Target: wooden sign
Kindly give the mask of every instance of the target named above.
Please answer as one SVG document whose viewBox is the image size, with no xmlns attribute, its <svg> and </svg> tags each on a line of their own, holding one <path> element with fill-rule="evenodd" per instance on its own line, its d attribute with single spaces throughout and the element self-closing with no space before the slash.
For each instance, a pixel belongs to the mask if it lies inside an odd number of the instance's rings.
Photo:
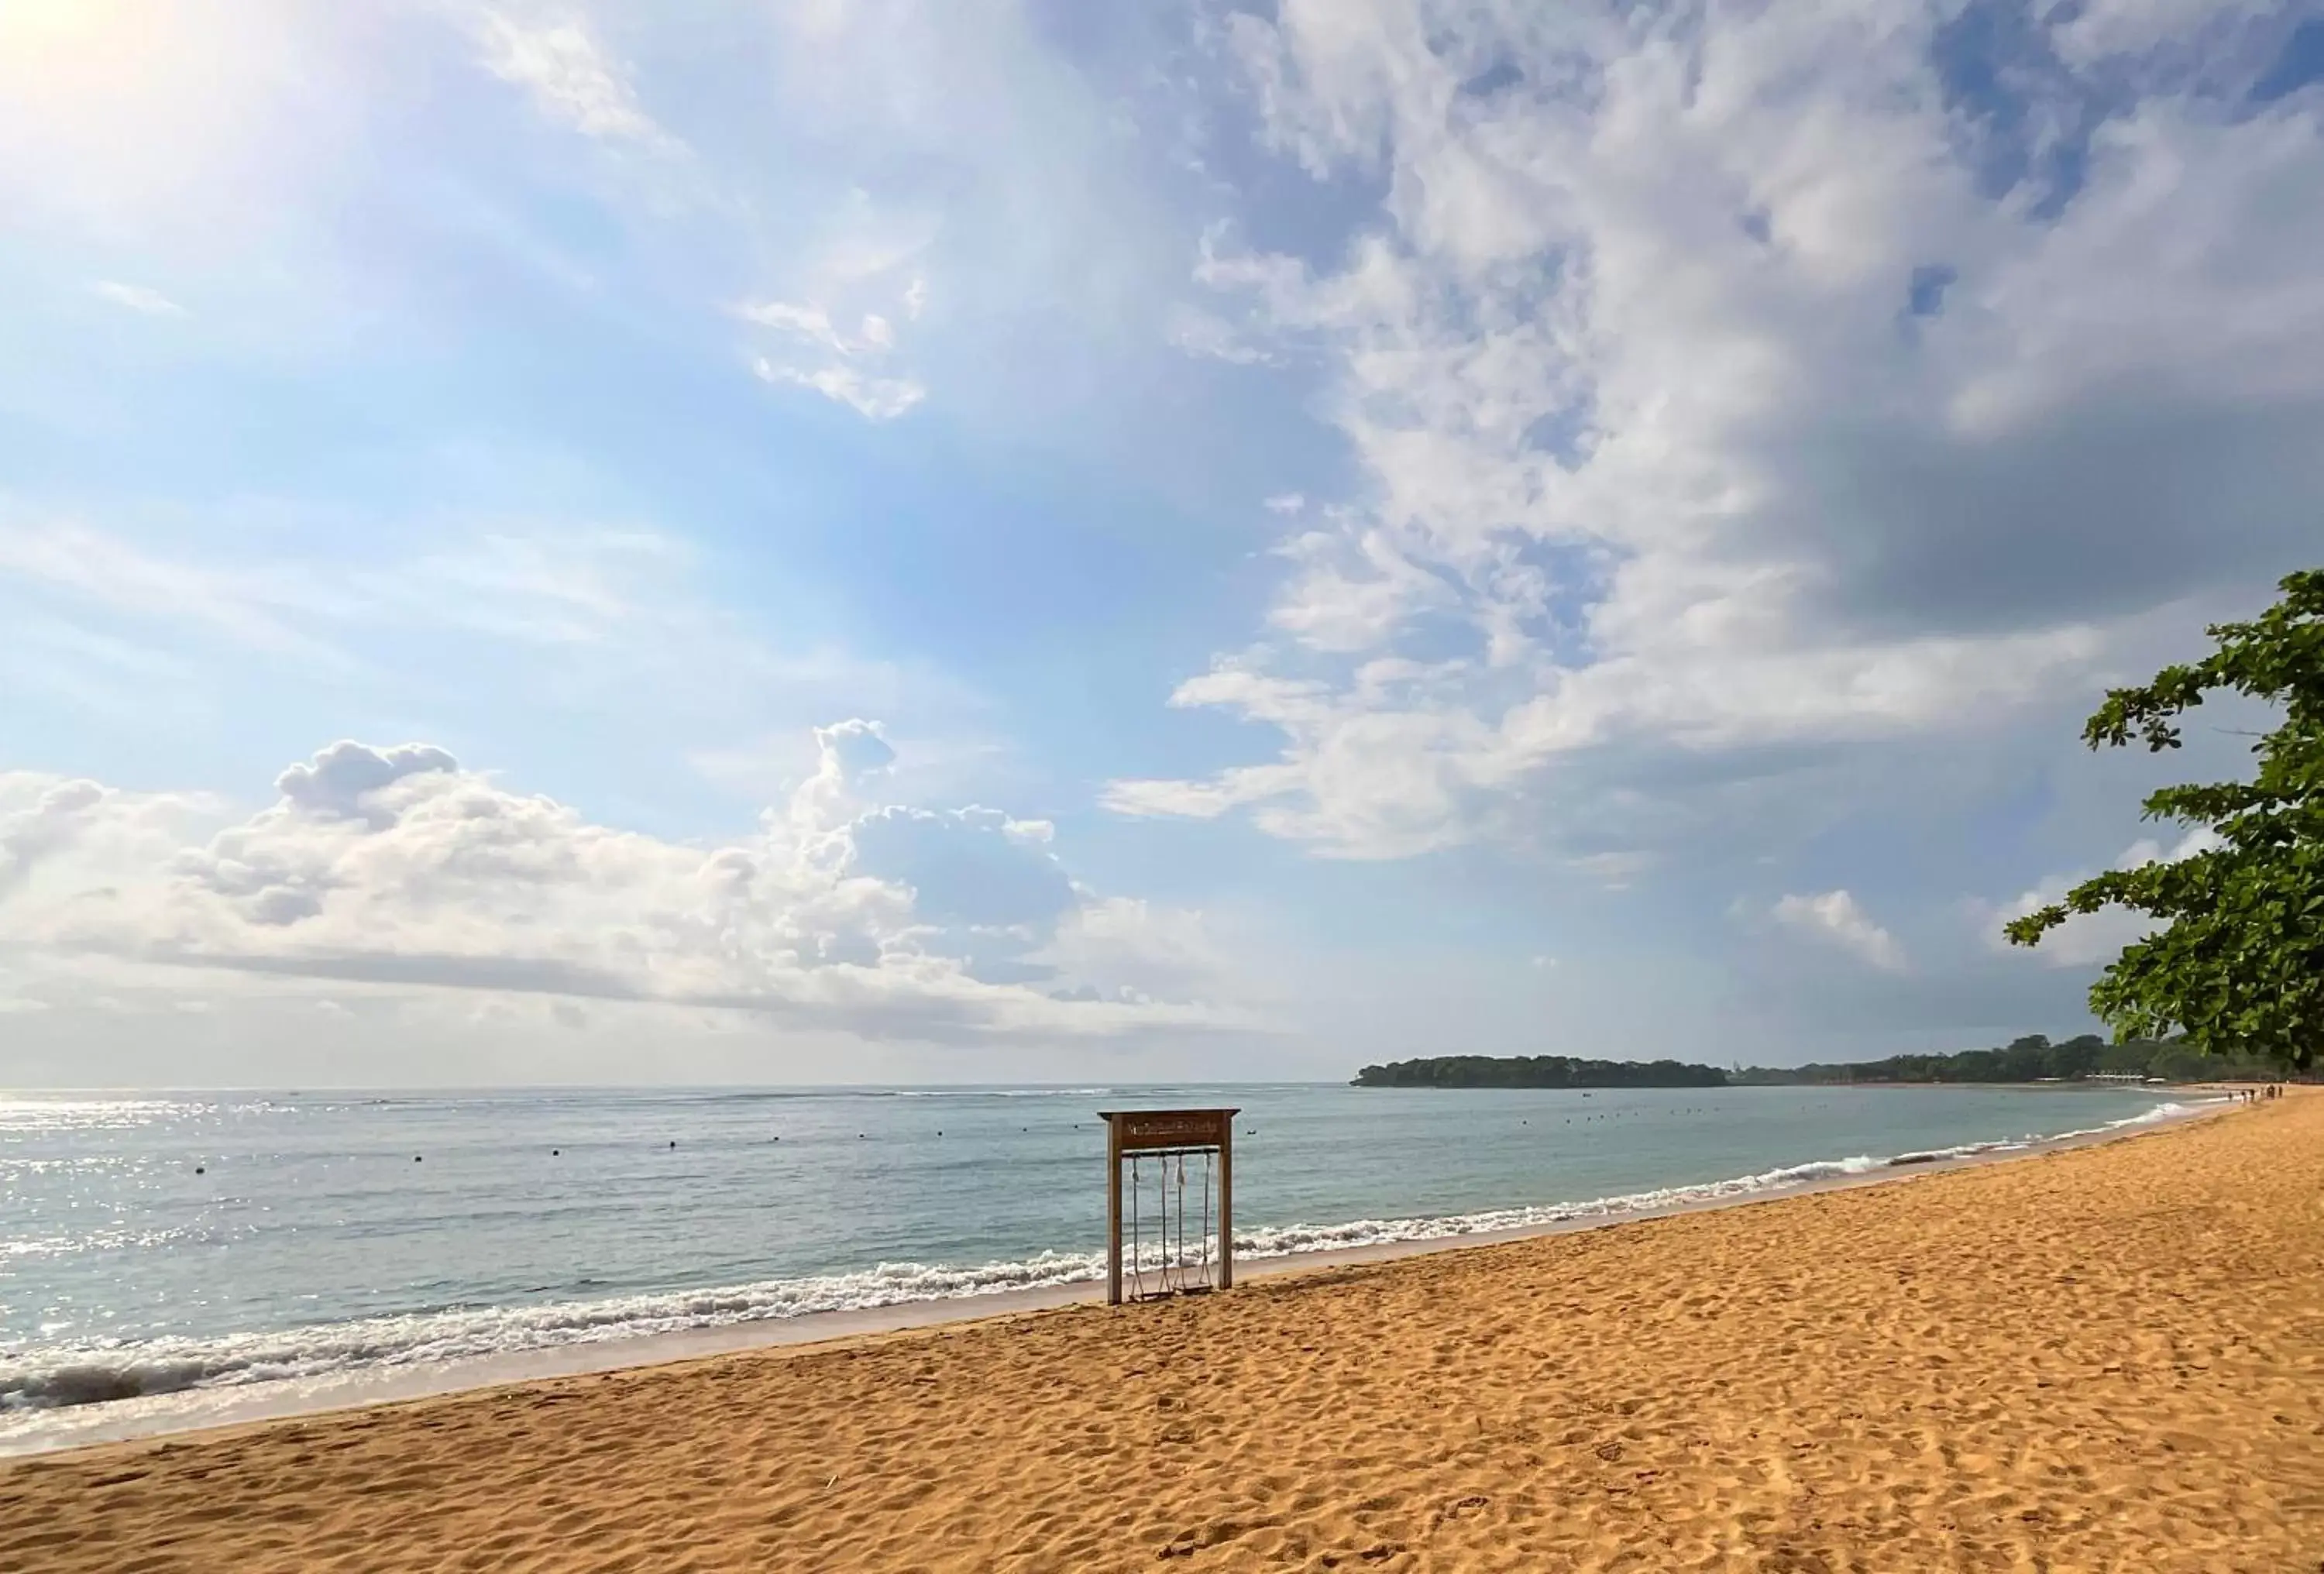
<svg viewBox="0 0 2324 1574">
<path fill-rule="evenodd" d="M 1223 1147 L 1229 1140 L 1231 1121 L 1239 1109 L 1202 1109 L 1100 1112 L 1113 1127 L 1120 1152 L 1190 1147 Z"/>
</svg>

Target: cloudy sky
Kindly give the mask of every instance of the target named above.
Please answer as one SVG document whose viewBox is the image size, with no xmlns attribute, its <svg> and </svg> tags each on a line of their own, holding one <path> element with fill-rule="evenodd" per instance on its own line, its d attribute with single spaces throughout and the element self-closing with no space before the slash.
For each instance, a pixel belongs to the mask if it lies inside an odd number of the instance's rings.
<svg viewBox="0 0 2324 1574">
<path fill-rule="evenodd" d="M 2080 1031 L 2092 966 L 2129 932 L 2097 920 L 2030 955 L 1998 944 L 2000 920 L 2081 872 L 2185 845 L 2135 809 L 2157 781 L 2240 768 L 2234 713 L 2208 713 L 2177 758 L 2086 754 L 2074 733 L 2101 689 L 2199 649 L 2205 621 L 2254 611 L 2324 539 L 2324 15 L 2255 0 L 1550 5 L 1528 0 L 14 0 L 0 10 L 0 1082 L 61 1085 L 1342 1077 L 1367 1059 L 1460 1051 L 1792 1062 Z"/>
</svg>

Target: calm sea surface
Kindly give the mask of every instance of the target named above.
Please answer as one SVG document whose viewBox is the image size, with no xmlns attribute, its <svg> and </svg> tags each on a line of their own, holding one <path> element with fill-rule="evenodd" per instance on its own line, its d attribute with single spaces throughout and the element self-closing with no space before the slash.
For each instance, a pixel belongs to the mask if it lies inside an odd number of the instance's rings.
<svg viewBox="0 0 2324 1574">
<path fill-rule="evenodd" d="M 1370 1090 L 1304 1085 L 772 1091 L 518 1091 L 444 1094 L 0 1094 L 0 1409 L 43 1410 L 150 1393 L 441 1359 L 1088 1279 L 1102 1272 L 1102 1108 L 1237 1105 L 1237 1250 L 1263 1256 L 1471 1232 L 1705 1197 L 1774 1190 L 1916 1154 L 1950 1152 L 2161 1117 L 2165 1095 L 2121 1090 L 1787 1089 L 1563 1091 Z"/>
</svg>

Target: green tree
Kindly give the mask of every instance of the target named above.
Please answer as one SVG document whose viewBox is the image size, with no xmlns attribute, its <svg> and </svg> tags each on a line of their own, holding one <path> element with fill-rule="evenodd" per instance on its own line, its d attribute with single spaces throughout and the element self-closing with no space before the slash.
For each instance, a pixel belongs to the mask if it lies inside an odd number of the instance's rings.
<svg viewBox="0 0 2324 1574">
<path fill-rule="evenodd" d="M 2144 800 L 2144 818 L 2209 827 L 2217 844 L 2186 859 L 2104 873 L 2078 886 L 2061 901 L 2007 924 L 2009 941 L 2030 947 L 2069 916 L 2116 905 L 2149 915 L 2163 927 L 2126 947 L 2089 990 L 2090 1009 L 2122 1038 L 2182 1034 L 2186 1045 L 2206 1054 L 2262 1056 L 2305 1070 L 2324 1037 L 2324 570 L 2307 570 L 2281 581 L 2282 598 L 2255 621 L 2212 626 L 2215 653 L 2200 662 L 2165 668 L 2146 686 L 2113 690 L 2082 732 L 2090 748 L 2126 746 L 2135 736 L 2154 752 L 2181 746 L 2179 718 L 2214 691 L 2230 690 L 2281 706 L 2282 722 L 2252 747 L 2259 763 L 2254 781 L 2165 787 Z"/>
</svg>

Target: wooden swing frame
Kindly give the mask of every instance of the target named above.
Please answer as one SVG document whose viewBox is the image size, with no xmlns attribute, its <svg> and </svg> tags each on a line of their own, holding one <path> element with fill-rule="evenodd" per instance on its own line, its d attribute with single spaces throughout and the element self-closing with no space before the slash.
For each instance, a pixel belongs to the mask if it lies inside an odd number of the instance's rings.
<svg viewBox="0 0 2324 1574">
<path fill-rule="evenodd" d="M 1123 1303 L 1123 1164 L 1133 1155 L 1177 1156 L 1217 1155 L 1219 1266 L 1217 1288 L 1232 1288 L 1232 1128 L 1239 1109 L 1213 1109 L 1099 1112 L 1107 1125 L 1108 1304 Z"/>
</svg>

